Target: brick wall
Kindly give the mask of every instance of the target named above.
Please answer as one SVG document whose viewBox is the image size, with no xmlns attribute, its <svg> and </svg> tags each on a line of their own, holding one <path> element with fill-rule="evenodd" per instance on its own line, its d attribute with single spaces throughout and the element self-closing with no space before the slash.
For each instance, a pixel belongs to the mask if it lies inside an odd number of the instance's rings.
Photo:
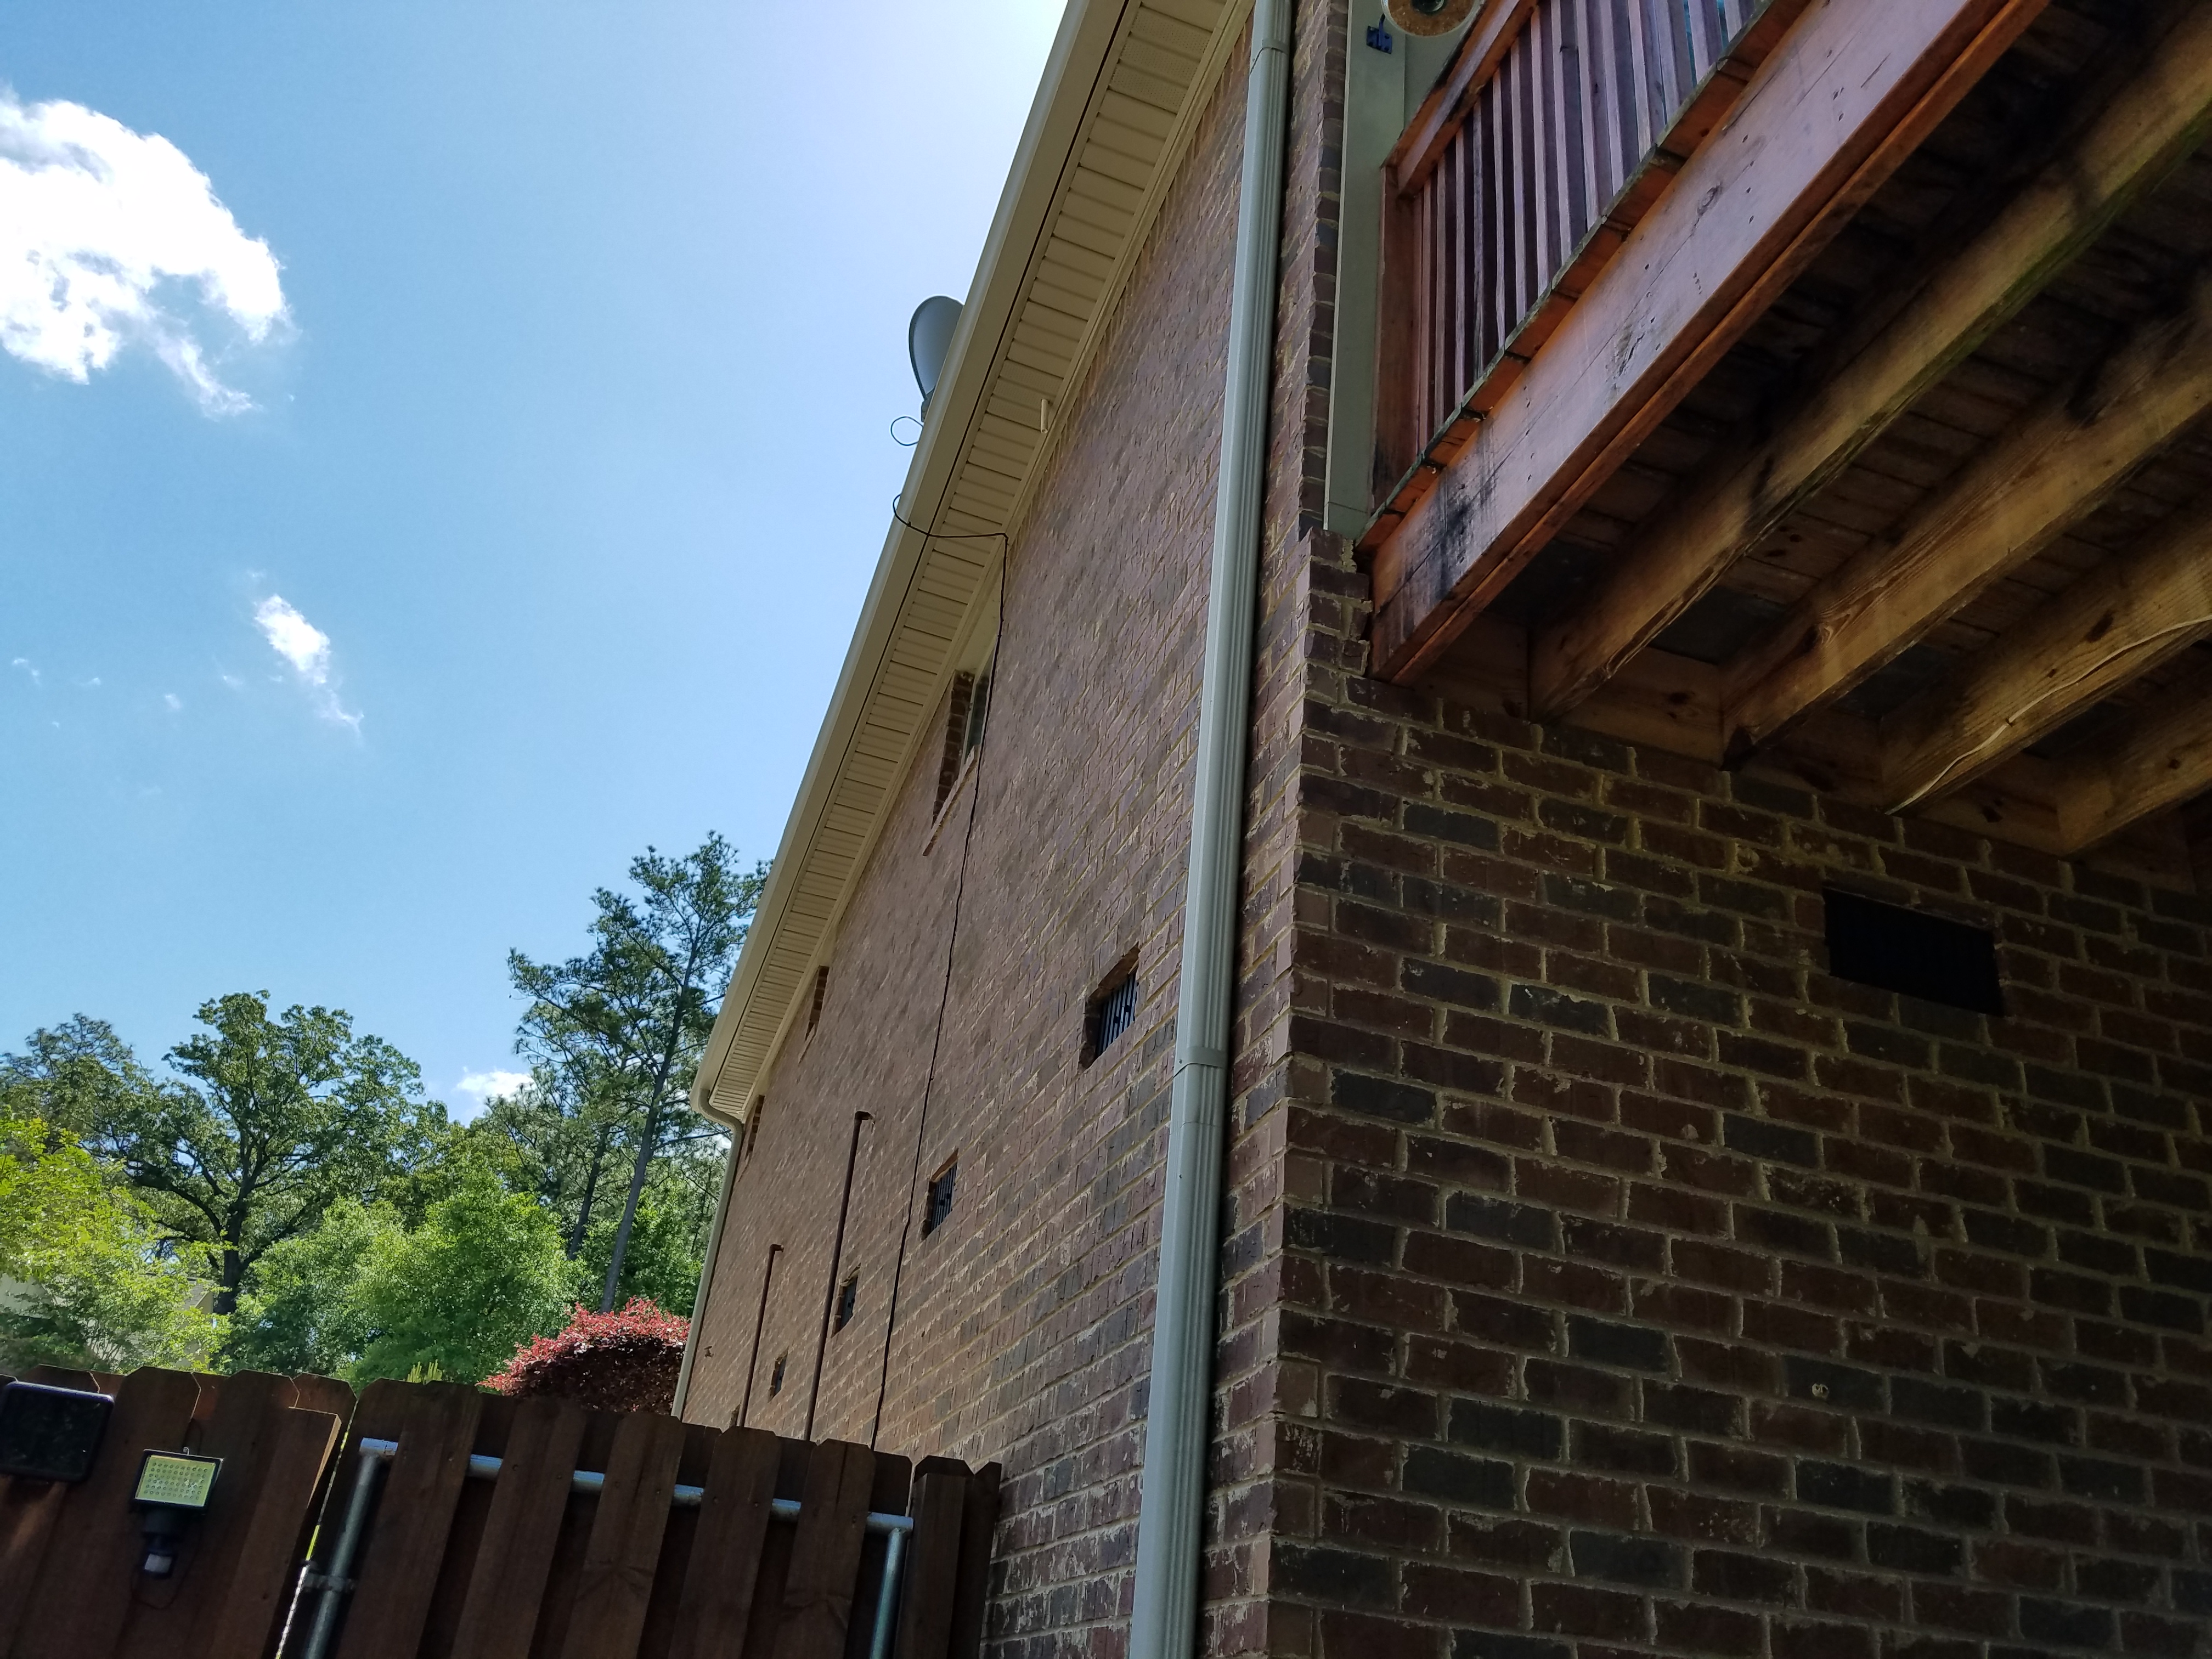
<svg viewBox="0 0 2212 1659">
<path fill-rule="evenodd" d="M 771 1245 L 780 1245 L 748 1422 L 796 1434 L 801 1427 L 830 1272 L 833 1228 L 854 1111 L 867 1110 L 841 1276 L 859 1275 L 857 1311 L 828 1341 L 815 1432 L 1006 1469 L 989 1639 L 995 1653 L 1114 1653 L 1121 1649 L 1133 1546 L 1244 85 L 1241 46 L 1230 64 L 1079 397 L 1055 422 L 1054 447 L 1027 521 L 1012 538 L 1003 635 L 981 757 L 935 817 L 943 751 L 924 742 L 839 929 L 818 1030 L 781 1054 L 767 1081 L 758 1140 L 738 1173 L 688 1413 L 721 1421 L 739 1404 Z M 1224 1420 L 1245 1431 L 1220 1457 L 1213 1614 L 1222 1640 L 1243 1650 L 1265 1645 L 1250 1566 L 1259 1538 L 1231 1514 L 1271 1456 L 1262 1325 L 1270 1293 L 1247 1290 L 1224 1344 Z M 1273 939 L 1290 921 L 1288 789 L 1296 769 L 1298 562 L 1282 552 L 1269 564 L 1274 611 L 1255 744 L 1253 938 Z M 1264 1127 L 1237 1137 L 1229 1206 L 1235 1273 L 1258 1286 L 1270 1256 L 1264 1231 L 1279 1153 Z M 1092 1064 L 1082 1064 L 1084 1005 L 1109 969 L 1135 951 L 1141 1002 L 1135 1027 Z M 1275 426 L 1292 460 L 1270 490 L 1271 545 L 1282 545 L 1297 479 L 1307 364 L 1285 361 Z M 925 1239 L 908 1208 L 945 1159 L 957 1157 L 957 1197 L 949 1223 Z M 1239 1072 L 1241 1088 L 1279 1079 L 1285 1007 L 1242 1012 L 1242 1031 L 1277 1059 Z M 1310 310 L 1311 258 L 1286 267 L 1285 318 Z M 1314 169 L 1319 128 L 1309 123 L 1298 164 Z M 768 1395 L 769 1370 L 789 1356 L 781 1394 Z"/>
<path fill-rule="evenodd" d="M 1280 1341 L 1284 1398 L 1308 1401 L 1277 1478 L 1271 1581 L 1281 1652 L 1376 1659 L 1583 1659 L 1632 1649 L 1804 1659 L 1996 1659 L 2063 1649 L 2202 1654 L 2212 1614 L 2212 981 L 2207 902 L 1684 760 L 1364 679 L 1364 579 L 1316 537 L 1299 808 Z M 1822 971 L 1823 883 L 1990 926 L 1998 937 L 2008 1017 L 1970 1015 L 1842 982 Z"/>
</svg>

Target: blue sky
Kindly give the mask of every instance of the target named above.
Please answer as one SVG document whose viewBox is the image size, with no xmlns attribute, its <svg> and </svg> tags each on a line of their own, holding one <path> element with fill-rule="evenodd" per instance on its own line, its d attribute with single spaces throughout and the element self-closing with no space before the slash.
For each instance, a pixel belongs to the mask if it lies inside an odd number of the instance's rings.
<svg viewBox="0 0 2212 1659">
<path fill-rule="evenodd" d="M 648 844 L 684 851 L 719 829 L 750 856 L 773 853 L 908 459 L 886 428 L 917 402 L 903 353 L 908 313 L 927 294 L 964 294 L 1060 12 L 1057 0 L 863 0 L 836 7 L 557 0 L 387 0 L 368 8 L 255 0 L 10 0 L 0 35 L 0 1048 L 78 1011 L 107 1018 L 150 1060 L 185 1034 L 198 1002 L 234 988 L 343 1007 L 421 1062 L 430 1091 L 465 1110 L 462 1078 L 514 1066 L 505 951 L 562 956 L 581 946 L 590 895 Z"/>
</svg>

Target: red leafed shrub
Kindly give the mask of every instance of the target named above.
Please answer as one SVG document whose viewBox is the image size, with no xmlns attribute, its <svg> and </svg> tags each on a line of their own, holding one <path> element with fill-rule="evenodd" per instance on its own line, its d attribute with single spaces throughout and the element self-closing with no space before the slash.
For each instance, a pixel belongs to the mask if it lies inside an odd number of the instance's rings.
<svg viewBox="0 0 2212 1659">
<path fill-rule="evenodd" d="M 516 1397 L 563 1396 L 599 1410 L 666 1412 L 672 1405 L 690 1323 L 683 1317 L 665 1313 L 646 1297 L 635 1297 L 617 1312 L 592 1312 L 576 1304 L 568 1325 L 556 1335 L 538 1337 L 482 1385 L 492 1391 Z"/>
</svg>

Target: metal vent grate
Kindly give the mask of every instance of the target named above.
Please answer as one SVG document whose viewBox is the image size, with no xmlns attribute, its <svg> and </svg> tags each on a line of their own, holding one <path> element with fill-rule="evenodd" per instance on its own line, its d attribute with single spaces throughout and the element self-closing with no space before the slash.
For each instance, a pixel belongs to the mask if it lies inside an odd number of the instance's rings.
<svg viewBox="0 0 2212 1659">
<path fill-rule="evenodd" d="M 1133 970 L 1102 994 L 1097 1004 L 1091 1048 L 1094 1055 L 1103 1052 L 1134 1024 L 1138 1005 L 1138 984 Z"/>
<path fill-rule="evenodd" d="M 949 1218 L 954 1206 L 957 1161 L 946 1164 L 930 1182 L 927 1191 L 922 1231 L 925 1237 L 933 1232 Z"/>
</svg>

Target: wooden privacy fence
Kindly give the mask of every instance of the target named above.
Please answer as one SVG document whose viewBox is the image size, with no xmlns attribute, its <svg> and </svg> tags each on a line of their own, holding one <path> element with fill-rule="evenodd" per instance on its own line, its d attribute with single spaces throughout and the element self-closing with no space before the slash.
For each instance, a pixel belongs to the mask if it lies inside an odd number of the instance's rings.
<svg viewBox="0 0 2212 1659">
<path fill-rule="evenodd" d="M 1767 12 L 1759 46 L 1799 8 L 1764 0 L 1492 0 L 1447 76 L 1404 134 L 1387 163 L 1382 444 L 1388 481 L 1400 479 L 1425 453 L 1447 461 L 1612 253 L 1730 102 L 1757 56 L 1736 56 Z"/>
<path fill-rule="evenodd" d="M 656 1414 L 590 1412 L 568 1401 L 504 1399 L 456 1384 L 372 1382 L 359 1395 L 331 1379 L 252 1374 L 218 1378 L 148 1369 L 120 1379 L 40 1371 L 32 1380 L 112 1392 L 116 1405 L 89 1478 L 73 1486 L 0 1477 L 0 1659 L 973 1659 L 980 1647 L 999 1473 L 933 1457 L 918 1464 L 843 1443 L 798 1443 L 756 1430 L 718 1431 Z M 131 1490 L 147 1450 L 189 1450 L 224 1459 L 209 1505 L 184 1532 L 171 1576 L 150 1577 Z"/>
</svg>

